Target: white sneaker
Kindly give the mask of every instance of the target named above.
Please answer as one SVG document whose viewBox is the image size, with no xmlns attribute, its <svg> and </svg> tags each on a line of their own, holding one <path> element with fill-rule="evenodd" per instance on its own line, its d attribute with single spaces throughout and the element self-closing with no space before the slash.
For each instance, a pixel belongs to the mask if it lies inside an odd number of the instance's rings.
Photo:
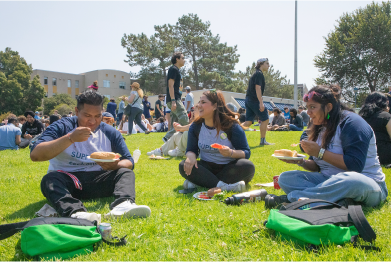
<svg viewBox="0 0 391 262">
<path fill-rule="evenodd" d="M 198 186 L 188 180 L 185 180 L 183 184 L 184 189 L 196 188 Z"/>
<path fill-rule="evenodd" d="M 185 154 L 186 153 L 180 150 L 179 149 L 177 146 L 175 149 L 171 150 L 168 151 L 168 154 L 173 157 L 183 157 Z"/>
<path fill-rule="evenodd" d="M 84 212 L 77 212 L 73 214 L 72 213 L 71 218 L 85 219 L 91 221 L 91 222 L 96 221 L 97 221 L 99 225 L 101 222 L 101 214 L 92 213 Z"/>
<path fill-rule="evenodd" d="M 153 153 L 153 155 L 158 156 L 163 156 L 163 153 L 160 148 L 158 148 L 154 150 L 146 153 L 148 154 L 146 155 L 151 156 Z"/>
<path fill-rule="evenodd" d="M 105 218 L 114 217 L 122 217 L 120 216 L 127 217 L 149 217 L 151 214 L 151 210 L 148 206 L 142 205 L 137 205 L 134 203 L 132 203 L 128 200 L 127 200 L 114 207 L 110 212 L 105 215 Z"/>
<path fill-rule="evenodd" d="M 220 187 L 222 191 L 227 191 L 242 192 L 246 191 L 245 181 L 240 181 L 236 183 L 232 184 L 228 184 L 223 182 L 224 181 L 219 181 L 217 185 L 217 187 Z"/>
</svg>

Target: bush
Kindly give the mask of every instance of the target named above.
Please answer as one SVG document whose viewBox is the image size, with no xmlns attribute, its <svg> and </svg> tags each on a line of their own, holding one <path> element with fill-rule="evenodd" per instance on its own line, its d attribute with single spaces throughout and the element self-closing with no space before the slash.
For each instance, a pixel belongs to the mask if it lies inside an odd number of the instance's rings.
<svg viewBox="0 0 391 262">
<path fill-rule="evenodd" d="M 58 114 L 60 115 L 64 115 L 66 114 L 67 116 L 70 111 L 75 112 L 74 107 L 72 107 L 66 104 L 61 104 L 57 106 L 52 110 L 50 111 L 50 115 L 53 115 L 55 110 L 58 110 Z"/>
<path fill-rule="evenodd" d="M 6 120 L 11 113 L 12 115 L 12 112 L 7 112 L 0 115 L 0 122 L 2 122 L 5 118 Z"/>
</svg>

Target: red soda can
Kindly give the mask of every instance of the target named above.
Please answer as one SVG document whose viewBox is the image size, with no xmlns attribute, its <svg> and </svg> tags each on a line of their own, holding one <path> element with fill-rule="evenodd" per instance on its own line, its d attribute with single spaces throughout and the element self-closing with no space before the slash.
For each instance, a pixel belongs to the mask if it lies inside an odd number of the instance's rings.
<svg viewBox="0 0 391 262">
<path fill-rule="evenodd" d="M 273 179 L 274 185 L 274 189 L 281 189 L 278 182 L 279 178 L 279 176 L 274 176 Z"/>
</svg>

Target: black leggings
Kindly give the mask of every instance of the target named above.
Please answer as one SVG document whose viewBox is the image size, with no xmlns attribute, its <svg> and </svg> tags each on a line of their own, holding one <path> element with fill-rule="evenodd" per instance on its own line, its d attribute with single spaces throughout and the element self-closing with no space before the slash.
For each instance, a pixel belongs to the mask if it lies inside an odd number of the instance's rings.
<svg viewBox="0 0 391 262">
<path fill-rule="evenodd" d="M 216 187 L 218 182 L 222 181 L 229 184 L 235 183 L 243 180 L 246 184 L 251 181 L 253 177 L 255 172 L 255 168 L 254 164 L 250 161 L 246 159 L 237 159 L 227 164 L 216 164 L 212 162 L 202 161 L 204 160 L 197 161 L 198 169 L 194 166 L 190 175 L 188 177 L 184 170 L 184 159 L 179 165 L 179 170 L 182 177 L 199 186 L 210 188 Z"/>
</svg>

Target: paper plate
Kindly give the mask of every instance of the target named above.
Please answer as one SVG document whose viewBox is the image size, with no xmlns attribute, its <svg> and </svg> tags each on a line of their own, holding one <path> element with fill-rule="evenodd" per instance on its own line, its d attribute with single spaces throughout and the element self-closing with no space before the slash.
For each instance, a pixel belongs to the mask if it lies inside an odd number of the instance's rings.
<svg viewBox="0 0 391 262">
<path fill-rule="evenodd" d="M 115 162 L 116 160 L 120 160 L 118 159 L 98 159 L 90 158 L 90 156 L 87 156 L 87 159 L 97 162 Z"/>
<path fill-rule="evenodd" d="M 305 155 L 298 154 L 297 157 L 293 157 L 279 156 L 275 156 L 273 153 L 272 156 L 278 159 L 289 160 L 300 160 L 305 158 Z"/>
<path fill-rule="evenodd" d="M 207 201 L 212 200 L 214 199 L 208 197 L 207 192 L 208 191 L 201 191 L 203 192 L 198 192 L 193 195 L 193 197 L 199 200 L 209 200 Z M 209 199 L 200 198 L 201 195 L 207 196 L 208 198 Z"/>
</svg>

